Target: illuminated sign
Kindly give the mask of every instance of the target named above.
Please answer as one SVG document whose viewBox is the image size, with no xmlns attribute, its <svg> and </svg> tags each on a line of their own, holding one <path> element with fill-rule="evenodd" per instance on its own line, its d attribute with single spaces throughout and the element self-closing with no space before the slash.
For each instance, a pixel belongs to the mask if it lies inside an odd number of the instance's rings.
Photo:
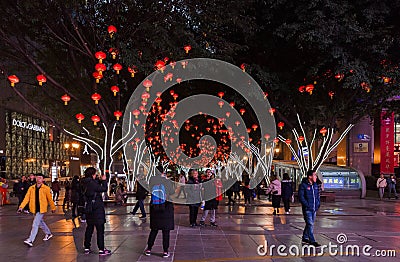
<svg viewBox="0 0 400 262">
<path fill-rule="evenodd" d="M 33 130 L 33 131 L 45 133 L 46 131 L 44 127 L 40 126 L 30 123 L 19 120 L 13 119 L 12 121 L 12 125 L 20 127 L 20 128 L 24 128 L 29 130 Z"/>
</svg>

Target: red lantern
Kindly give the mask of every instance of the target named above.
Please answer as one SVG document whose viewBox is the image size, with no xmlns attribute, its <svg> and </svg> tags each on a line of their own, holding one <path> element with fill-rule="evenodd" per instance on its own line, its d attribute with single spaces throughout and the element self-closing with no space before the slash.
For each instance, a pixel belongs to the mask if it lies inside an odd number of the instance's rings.
<svg viewBox="0 0 400 262">
<path fill-rule="evenodd" d="M 245 71 L 246 66 L 243 62 L 240 67 L 241 68 L 244 73 Z"/>
<path fill-rule="evenodd" d="M 46 82 L 47 80 L 45 76 L 43 75 L 38 75 L 37 77 L 37 81 L 38 81 L 40 86 L 42 86 L 42 83 Z"/>
<path fill-rule="evenodd" d="M 10 80 L 11 86 L 12 87 L 14 87 L 16 83 L 20 82 L 19 81 L 19 78 L 15 75 L 12 75 L 8 76 L 8 78 L 9 82 Z"/>
<path fill-rule="evenodd" d="M 77 113 L 79 114 L 75 114 L 77 115 L 75 116 L 78 121 L 78 123 L 81 123 L 82 119 L 83 121 L 85 117 L 84 116 L 82 113 Z"/>
<path fill-rule="evenodd" d="M 141 112 L 137 109 L 136 109 L 132 111 L 132 114 L 136 117 L 134 118 L 138 118 L 138 117 L 140 113 Z"/>
<path fill-rule="evenodd" d="M 114 48 L 110 48 L 109 51 L 112 56 L 112 57 L 114 60 L 119 53 L 118 49 Z"/>
<path fill-rule="evenodd" d="M 111 39 L 116 32 L 117 32 L 117 28 L 115 26 L 111 25 L 109 26 L 108 27 L 108 32 L 110 36 Z"/>
<path fill-rule="evenodd" d="M 258 125 L 254 124 L 253 123 L 252 128 L 255 132 L 258 127 Z"/>
<path fill-rule="evenodd" d="M 141 97 L 142 99 L 142 100 L 146 101 L 150 98 L 150 94 L 146 92 L 144 92 Z"/>
<path fill-rule="evenodd" d="M 179 85 L 180 84 L 182 80 L 181 78 L 177 78 L 176 81 Z"/>
<path fill-rule="evenodd" d="M 163 100 L 159 97 L 158 96 L 155 100 L 155 102 L 157 103 L 158 107 L 162 101 Z"/>
<path fill-rule="evenodd" d="M 102 72 L 106 70 L 106 66 L 104 64 L 100 63 L 98 63 L 97 65 L 96 63 L 95 69 L 98 73 L 99 72 L 100 75 L 102 75 Z"/>
<path fill-rule="evenodd" d="M 72 98 L 68 95 L 66 94 L 64 95 L 60 98 L 64 101 L 64 105 L 68 105 L 68 103 L 71 99 Z"/>
<path fill-rule="evenodd" d="M 102 63 L 102 60 L 106 58 L 106 54 L 104 52 L 100 51 L 95 53 L 95 58 L 99 60 L 99 63 Z"/>
<path fill-rule="evenodd" d="M 269 134 L 265 134 L 264 137 L 266 140 L 269 140 L 270 136 Z"/>
<path fill-rule="evenodd" d="M 98 102 L 101 98 L 101 95 L 97 93 L 94 93 L 91 98 L 95 101 L 95 104 L 98 104 Z"/>
<path fill-rule="evenodd" d="M 280 122 L 276 125 L 282 130 L 285 124 L 282 122 Z"/>
<path fill-rule="evenodd" d="M 191 49 L 191 46 L 190 45 L 186 45 L 185 47 L 184 45 L 184 49 L 187 54 Z"/>
<path fill-rule="evenodd" d="M 100 122 L 100 117 L 96 115 L 95 115 L 91 117 L 91 119 L 94 123 L 94 125 L 97 125 L 98 122 Z"/>
<path fill-rule="evenodd" d="M 236 105 L 235 104 L 234 102 L 231 102 L 229 103 L 232 108 Z"/>
<path fill-rule="evenodd" d="M 276 111 L 276 109 L 275 108 L 271 108 L 270 107 L 269 112 L 271 115 L 272 117 L 273 115 Z"/>
<path fill-rule="evenodd" d="M 286 139 L 285 142 L 287 145 L 291 144 L 292 141 L 290 139 Z"/>
<path fill-rule="evenodd" d="M 114 117 L 115 116 L 118 121 L 119 119 L 122 115 L 122 112 L 120 111 L 115 111 L 114 113 Z"/>
<path fill-rule="evenodd" d="M 298 89 L 300 93 L 303 93 L 305 90 L 305 86 L 300 86 Z"/>
<path fill-rule="evenodd" d="M 278 138 L 274 138 L 273 141 L 276 145 L 279 141 L 279 139 Z"/>
<path fill-rule="evenodd" d="M 300 136 L 299 135 L 298 140 L 300 143 L 301 145 L 302 143 L 302 142 L 306 139 L 302 136 Z"/>
<path fill-rule="evenodd" d="M 115 97 L 116 95 L 120 90 L 118 87 L 119 86 L 112 86 L 110 89 L 114 94 Z"/>
<path fill-rule="evenodd" d="M 135 77 L 134 76 L 137 71 L 137 67 L 135 66 L 131 66 L 133 67 L 128 67 L 128 71 L 131 73 L 131 77 Z"/>
<path fill-rule="evenodd" d="M 152 85 L 152 81 L 148 79 L 147 79 L 143 81 L 143 86 L 147 87 L 146 88 L 147 93 Z"/>
<path fill-rule="evenodd" d="M 114 64 L 113 69 L 115 70 L 118 75 L 119 73 L 119 71 L 122 70 L 122 65 L 121 65 L 117 63 L 118 64 Z"/>
<path fill-rule="evenodd" d="M 174 92 L 173 97 L 175 101 L 178 97 L 178 94 L 176 93 L 175 94 Z"/>
<path fill-rule="evenodd" d="M 224 102 L 223 101 L 219 101 L 218 104 L 221 109 L 224 104 Z"/>
<path fill-rule="evenodd" d="M 223 95 L 224 97 L 224 92 L 219 92 L 218 95 L 222 100 Z"/>
<path fill-rule="evenodd" d="M 240 110 L 240 114 L 242 115 L 247 111 L 243 108 L 241 109 Z"/>
<path fill-rule="evenodd" d="M 94 72 L 93 75 L 93 76 L 96 80 L 96 83 L 99 83 L 100 79 L 104 78 L 103 77 L 103 75 L 98 72 Z"/>
<path fill-rule="evenodd" d="M 331 91 L 327 94 L 329 95 L 331 99 L 333 99 L 334 93 L 335 92 Z"/>
<path fill-rule="evenodd" d="M 308 84 L 310 85 L 306 85 L 305 90 L 307 92 L 311 95 L 314 88 L 314 85 L 312 84 Z"/>
<path fill-rule="evenodd" d="M 327 130 L 324 126 L 320 131 L 320 132 L 324 137 L 327 132 Z"/>
<path fill-rule="evenodd" d="M 165 62 L 161 60 L 159 60 L 155 63 L 155 67 L 163 73 L 164 67 L 165 69 Z"/>
</svg>

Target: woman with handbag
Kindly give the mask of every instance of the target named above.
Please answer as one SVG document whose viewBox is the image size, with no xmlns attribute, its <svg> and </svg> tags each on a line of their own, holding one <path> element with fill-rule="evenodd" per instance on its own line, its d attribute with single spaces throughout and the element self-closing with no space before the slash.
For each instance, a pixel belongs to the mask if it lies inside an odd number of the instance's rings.
<svg viewBox="0 0 400 262">
<path fill-rule="evenodd" d="M 273 215 L 279 214 L 279 211 L 281 199 L 281 183 L 278 178 L 278 177 L 274 175 L 271 180 L 271 182 L 266 192 L 266 194 L 272 193 L 272 206 L 274 209 Z"/>
</svg>

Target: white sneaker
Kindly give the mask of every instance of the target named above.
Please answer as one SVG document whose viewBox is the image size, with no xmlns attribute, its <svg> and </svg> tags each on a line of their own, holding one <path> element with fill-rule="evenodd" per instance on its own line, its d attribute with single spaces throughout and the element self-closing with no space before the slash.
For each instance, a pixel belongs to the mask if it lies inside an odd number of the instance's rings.
<svg viewBox="0 0 400 262">
<path fill-rule="evenodd" d="M 48 241 L 49 239 L 53 237 L 53 235 L 51 234 L 47 235 L 47 233 L 43 239 L 44 241 Z"/>
<path fill-rule="evenodd" d="M 25 215 L 26 214 L 29 214 L 29 211 L 28 210 L 24 210 Z"/>
<path fill-rule="evenodd" d="M 287 212 L 285 212 L 286 215 L 287 213 L 287 215 L 291 213 Z"/>
<path fill-rule="evenodd" d="M 31 247 L 33 246 L 33 243 L 28 239 L 27 239 L 23 242 L 26 244 Z"/>
</svg>

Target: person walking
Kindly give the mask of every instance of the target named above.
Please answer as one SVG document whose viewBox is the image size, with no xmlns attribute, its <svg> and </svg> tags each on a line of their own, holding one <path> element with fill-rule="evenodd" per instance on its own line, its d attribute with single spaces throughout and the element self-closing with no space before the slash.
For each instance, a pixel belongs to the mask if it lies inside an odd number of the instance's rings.
<svg viewBox="0 0 400 262">
<path fill-rule="evenodd" d="M 240 201 L 241 195 L 240 197 L 241 186 L 241 182 L 237 180 L 232 187 L 232 190 L 234 195 L 234 199 L 235 201 L 238 200 Z"/>
<path fill-rule="evenodd" d="M 30 186 L 24 199 L 18 209 L 18 213 L 22 212 L 23 208 L 29 203 L 29 209 L 32 214 L 34 214 L 34 218 L 30 235 L 24 242 L 26 244 L 31 248 L 38 232 L 39 227 L 43 230 L 45 234 L 44 241 L 47 241 L 53 237 L 52 233 L 44 221 L 44 215 L 48 210 L 48 206 L 50 205 L 51 212 L 54 213 L 56 209 L 50 192 L 50 189 L 47 185 L 43 184 L 44 179 L 43 174 L 39 173 L 36 176 L 36 184 L 31 186 Z"/>
<path fill-rule="evenodd" d="M 170 255 L 169 250 L 170 235 L 170 231 L 174 229 L 174 207 L 172 202 L 170 202 L 170 198 L 175 192 L 173 186 L 172 181 L 166 178 L 165 174 L 161 174 L 163 175 L 152 176 L 149 182 L 149 187 L 152 194 L 150 204 L 150 231 L 147 243 L 147 247 L 144 252 L 146 256 L 150 256 L 156 238 L 159 230 L 162 230 L 163 246 L 163 252 L 162 257 L 167 259 Z"/>
<path fill-rule="evenodd" d="M 274 175 L 273 177 L 272 175 L 272 180 L 270 184 L 267 189 L 266 194 L 272 194 L 272 207 L 274 208 L 273 215 L 275 215 L 279 214 L 279 211 L 281 199 L 281 183 L 276 175 Z"/>
<path fill-rule="evenodd" d="M 302 205 L 302 210 L 304 218 L 306 225 L 303 232 L 302 241 L 303 244 L 310 244 L 318 248 L 321 245 L 314 239 L 314 225 L 316 217 L 316 213 L 320 206 L 320 200 L 318 186 L 316 182 L 317 178 L 316 171 L 310 169 L 307 173 L 307 177 L 303 179 L 299 187 L 298 196 L 299 194 L 299 199 Z"/>
<path fill-rule="evenodd" d="M 380 175 L 380 179 L 379 177 L 376 184 L 377 186 L 380 200 L 383 200 L 384 194 L 385 189 L 387 185 L 387 181 L 384 177 L 384 175 L 382 172 Z"/>
<path fill-rule="evenodd" d="M 177 199 L 178 197 L 179 199 L 182 192 L 185 199 L 186 197 L 185 186 L 184 186 L 186 183 L 186 177 L 184 171 L 181 171 L 178 182 L 179 182 L 178 192 L 177 195 Z"/>
<path fill-rule="evenodd" d="M 145 176 L 143 172 L 140 172 L 140 174 L 137 181 L 136 180 L 137 185 L 136 194 L 136 199 L 137 201 L 133 209 L 130 213 L 134 216 L 140 207 L 141 215 L 139 218 L 144 219 L 146 218 L 146 214 L 144 206 L 144 200 L 146 199 L 148 192 L 145 187 L 147 183 Z"/>
<path fill-rule="evenodd" d="M 75 175 L 72 180 L 71 185 L 71 194 L 72 212 L 72 219 L 75 219 L 78 215 L 78 208 L 80 197 L 80 185 L 79 176 Z"/>
<path fill-rule="evenodd" d="M 225 193 L 228 198 L 228 203 L 225 205 L 229 206 L 232 202 L 232 207 L 235 203 L 235 202 L 232 198 L 233 194 L 233 190 L 234 184 L 230 186 L 226 191 L 226 193 Z"/>
<path fill-rule="evenodd" d="M 57 206 L 57 202 L 59 197 L 59 193 L 61 188 L 59 182 L 57 178 L 56 177 L 52 183 L 51 188 L 53 192 L 53 200 Z"/>
<path fill-rule="evenodd" d="M 105 219 L 105 213 L 104 204 L 102 196 L 102 193 L 107 191 L 107 179 L 105 173 L 101 176 L 100 180 L 96 178 L 96 169 L 93 167 L 89 167 L 84 171 L 85 177 L 83 187 L 84 196 L 86 199 L 87 204 L 93 203 L 91 212 L 86 212 L 86 223 L 87 223 L 84 240 L 84 250 L 85 254 L 91 253 L 91 241 L 94 228 L 96 228 L 97 238 L 97 245 L 99 249 L 99 255 L 102 256 L 111 254 L 111 251 L 104 247 L 104 233 L 106 220 Z"/>
<path fill-rule="evenodd" d="M 65 190 L 65 193 L 63 202 L 62 206 L 64 211 L 69 210 L 71 201 L 71 177 L 70 180 L 68 180 L 66 181 L 64 186 Z"/>
<path fill-rule="evenodd" d="M 200 180 L 198 175 L 198 171 L 194 169 L 190 169 L 189 172 L 189 178 L 187 184 L 187 191 L 186 189 L 187 197 L 187 201 L 189 208 L 189 213 L 190 227 L 194 227 L 199 225 L 196 223 L 198 212 L 199 207 L 202 200 L 201 195 L 201 188 Z"/>
<path fill-rule="evenodd" d="M 392 190 L 393 192 L 396 200 L 397 198 L 398 200 L 398 195 L 396 189 L 396 183 L 397 185 L 396 176 L 393 174 L 391 174 L 387 182 L 388 186 L 388 191 L 389 189 L 388 195 L 388 199 L 390 199 L 392 194 Z"/>
<path fill-rule="evenodd" d="M 14 192 L 18 198 L 18 207 L 20 206 L 25 197 L 29 187 L 25 176 L 21 176 L 20 181 L 19 179 L 18 183 L 15 183 L 13 189 Z M 29 213 L 25 206 L 24 211 L 25 213 Z"/>
<path fill-rule="evenodd" d="M 222 200 L 222 183 L 220 179 L 214 179 L 214 175 L 210 169 L 206 169 L 206 178 L 204 182 L 203 180 L 204 195 L 203 199 L 210 199 L 205 201 L 205 205 L 204 207 L 203 214 L 200 221 L 200 226 L 205 226 L 205 221 L 209 213 L 211 213 L 210 222 L 211 226 L 217 227 L 216 220 L 216 211 L 218 208 L 219 201 Z"/>
<path fill-rule="evenodd" d="M 244 187 L 242 188 L 243 192 L 243 194 L 245 202 L 245 206 L 251 206 L 252 189 L 250 189 L 249 182 L 250 181 L 246 180 L 245 183 Z M 240 200 L 240 197 L 239 198 Z"/>
<path fill-rule="evenodd" d="M 284 173 L 283 176 L 283 180 L 281 181 L 282 199 L 284 205 L 285 213 L 286 214 L 290 214 L 290 202 L 292 198 L 293 194 L 293 183 L 288 173 Z"/>
</svg>

